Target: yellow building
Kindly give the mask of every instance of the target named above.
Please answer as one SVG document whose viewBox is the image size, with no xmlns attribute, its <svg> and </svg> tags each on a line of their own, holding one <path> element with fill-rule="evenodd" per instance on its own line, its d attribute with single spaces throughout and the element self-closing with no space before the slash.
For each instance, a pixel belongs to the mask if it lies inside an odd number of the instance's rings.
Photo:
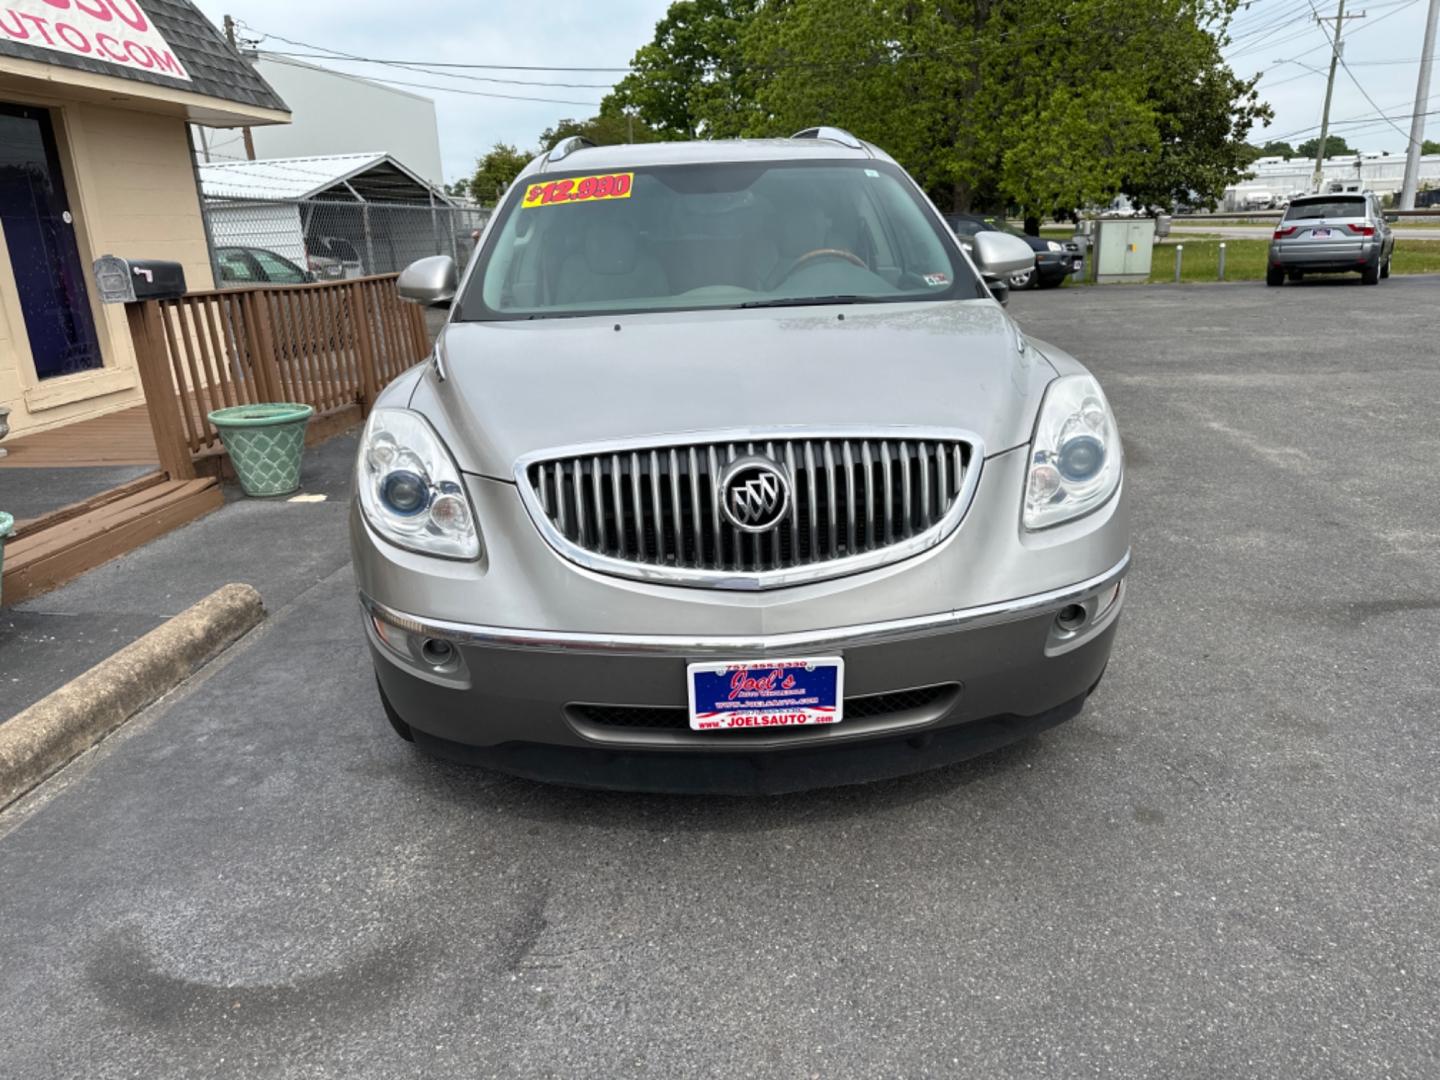
<svg viewBox="0 0 1440 1080">
<path fill-rule="evenodd" d="M 10 0 L 0 8 L 0 406 L 8 406 L 14 433 L 44 429 L 134 405 L 143 399 L 123 310 L 98 304 L 90 265 L 100 254 L 179 261 L 191 292 L 214 287 L 188 124 L 231 127 L 289 122 L 286 105 L 188 0 Z"/>
</svg>

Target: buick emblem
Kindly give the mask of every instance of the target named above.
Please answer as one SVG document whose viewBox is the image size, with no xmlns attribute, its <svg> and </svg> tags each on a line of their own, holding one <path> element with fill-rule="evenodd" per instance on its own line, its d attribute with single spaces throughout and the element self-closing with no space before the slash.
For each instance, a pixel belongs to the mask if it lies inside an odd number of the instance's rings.
<svg viewBox="0 0 1440 1080">
<path fill-rule="evenodd" d="M 783 468 L 768 458 L 753 455 L 735 459 L 721 472 L 716 494 L 725 519 L 741 530 L 752 533 L 766 532 L 776 527 L 788 512 L 791 496 L 789 480 Z"/>
</svg>

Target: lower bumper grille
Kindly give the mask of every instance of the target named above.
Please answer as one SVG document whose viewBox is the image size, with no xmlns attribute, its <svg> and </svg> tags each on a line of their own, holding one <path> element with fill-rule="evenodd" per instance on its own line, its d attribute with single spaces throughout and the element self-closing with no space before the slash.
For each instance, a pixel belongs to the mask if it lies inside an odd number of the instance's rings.
<svg viewBox="0 0 1440 1080">
<path fill-rule="evenodd" d="M 885 719 L 922 710 L 933 709 L 952 700 L 959 690 L 959 684 L 948 683 L 899 691 L 845 698 L 842 724 L 853 721 Z M 601 705 L 570 705 L 569 710 L 577 720 L 600 727 L 648 730 L 689 730 L 689 712 L 685 707 Z M 759 733 L 771 736 L 788 731 L 814 731 L 806 727 L 786 728 L 741 729 L 717 733 L 718 737 Z"/>
</svg>

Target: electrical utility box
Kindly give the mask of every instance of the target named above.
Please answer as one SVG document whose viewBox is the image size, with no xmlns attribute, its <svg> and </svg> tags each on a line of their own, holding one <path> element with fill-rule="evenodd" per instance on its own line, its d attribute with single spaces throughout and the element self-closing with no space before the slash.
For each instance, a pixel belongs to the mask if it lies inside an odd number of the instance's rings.
<svg viewBox="0 0 1440 1080">
<path fill-rule="evenodd" d="M 1148 218 L 1103 218 L 1095 221 L 1095 234 L 1092 260 L 1092 280 L 1098 283 L 1143 283 L 1149 281 L 1155 235 L 1155 220 Z"/>
</svg>

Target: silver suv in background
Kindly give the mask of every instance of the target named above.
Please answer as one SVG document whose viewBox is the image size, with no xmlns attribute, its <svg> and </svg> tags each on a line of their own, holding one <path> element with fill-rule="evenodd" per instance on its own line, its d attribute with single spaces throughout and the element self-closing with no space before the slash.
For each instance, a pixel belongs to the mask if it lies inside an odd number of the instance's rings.
<svg viewBox="0 0 1440 1080">
<path fill-rule="evenodd" d="M 1298 197 L 1291 202 L 1273 234 L 1265 282 L 1272 287 L 1300 279 L 1307 273 L 1360 272 L 1364 284 L 1373 285 L 1389 275 L 1395 239 L 1388 223 L 1396 218 L 1382 213 L 1375 194 L 1321 194 Z"/>
</svg>

